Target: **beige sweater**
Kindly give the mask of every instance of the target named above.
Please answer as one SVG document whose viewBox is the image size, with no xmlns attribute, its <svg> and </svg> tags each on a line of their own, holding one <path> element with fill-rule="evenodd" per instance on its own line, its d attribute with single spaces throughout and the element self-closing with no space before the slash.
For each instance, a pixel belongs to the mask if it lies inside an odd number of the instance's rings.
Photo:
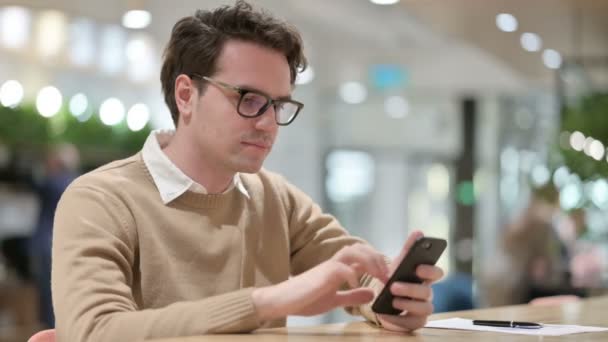
<svg viewBox="0 0 608 342">
<path fill-rule="evenodd" d="M 363 241 L 347 234 L 334 217 L 322 213 L 320 209 L 309 197 L 277 175 L 266 171 L 255 174 L 242 174 L 242 180 L 251 198 L 234 189 L 223 194 L 209 195 L 187 192 L 165 206 L 139 153 L 127 159 L 111 163 L 85 175 L 73 182 L 64 194 L 57 208 L 54 227 L 52 275 L 52 286 L 58 341 L 134 341 L 151 338 L 250 331 L 263 326 L 282 326 L 285 320 L 262 324 L 258 321 L 251 297 L 252 288 L 279 283 L 328 259 L 343 246 Z M 351 310 L 373 320 L 373 315 L 367 306 Z M 377 280 L 363 277 L 362 286 L 381 286 Z"/>
</svg>

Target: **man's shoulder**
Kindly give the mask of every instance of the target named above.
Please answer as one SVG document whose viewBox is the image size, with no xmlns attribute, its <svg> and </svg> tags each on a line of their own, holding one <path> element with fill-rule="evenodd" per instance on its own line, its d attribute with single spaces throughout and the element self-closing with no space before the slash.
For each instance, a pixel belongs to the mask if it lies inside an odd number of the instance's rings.
<svg viewBox="0 0 608 342">
<path fill-rule="evenodd" d="M 82 187 L 110 189 L 116 187 L 127 185 L 140 178 L 145 177 L 145 168 L 141 159 L 140 153 L 139 153 L 127 158 L 110 162 L 82 175 L 72 182 L 71 187 Z"/>
</svg>

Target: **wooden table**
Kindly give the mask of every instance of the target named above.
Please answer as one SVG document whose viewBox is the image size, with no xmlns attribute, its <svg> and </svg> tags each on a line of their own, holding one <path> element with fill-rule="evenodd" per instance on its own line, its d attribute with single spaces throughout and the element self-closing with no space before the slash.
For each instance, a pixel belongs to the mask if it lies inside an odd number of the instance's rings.
<svg viewBox="0 0 608 342">
<path fill-rule="evenodd" d="M 431 329 L 423 328 L 411 334 L 402 334 L 389 332 L 372 326 L 364 322 L 333 324 L 305 327 L 295 327 L 259 330 L 251 334 L 231 335 L 209 335 L 197 337 L 176 338 L 153 340 L 157 342 L 195 342 L 199 341 L 222 342 L 260 341 L 271 342 L 287 341 L 291 342 L 310 341 L 337 341 L 360 342 L 385 341 L 489 341 L 493 342 L 512 341 L 608 341 L 608 332 L 575 334 L 556 337 L 548 337 L 532 336 L 486 332 Z M 579 302 L 565 304 L 557 306 L 533 306 L 523 305 L 436 314 L 430 317 L 431 320 L 448 318 L 452 317 L 528 321 L 608 327 L 608 296 L 587 299 Z"/>
</svg>

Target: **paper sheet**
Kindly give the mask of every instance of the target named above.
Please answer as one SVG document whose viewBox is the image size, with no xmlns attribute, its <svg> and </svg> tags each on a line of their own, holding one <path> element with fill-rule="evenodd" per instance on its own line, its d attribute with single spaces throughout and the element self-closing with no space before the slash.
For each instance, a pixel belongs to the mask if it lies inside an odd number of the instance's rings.
<svg viewBox="0 0 608 342">
<path fill-rule="evenodd" d="M 573 325 L 543 324 L 543 328 L 537 329 L 505 328 L 473 325 L 472 320 L 460 318 L 452 318 L 448 319 L 429 321 L 424 328 L 456 329 L 461 330 L 485 331 L 515 334 L 531 335 L 542 336 L 558 336 L 570 334 L 589 332 L 597 332 L 608 331 L 608 328 Z"/>
</svg>

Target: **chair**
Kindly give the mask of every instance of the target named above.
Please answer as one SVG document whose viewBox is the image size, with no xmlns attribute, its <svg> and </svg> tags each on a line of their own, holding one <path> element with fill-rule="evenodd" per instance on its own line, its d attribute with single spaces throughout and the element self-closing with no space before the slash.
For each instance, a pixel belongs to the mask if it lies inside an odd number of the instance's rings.
<svg viewBox="0 0 608 342">
<path fill-rule="evenodd" d="M 55 342 L 56 340 L 55 329 L 47 329 L 49 330 L 44 330 L 37 333 L 32 336 L 28 341 L 29 342 Z"/>
</svg>

